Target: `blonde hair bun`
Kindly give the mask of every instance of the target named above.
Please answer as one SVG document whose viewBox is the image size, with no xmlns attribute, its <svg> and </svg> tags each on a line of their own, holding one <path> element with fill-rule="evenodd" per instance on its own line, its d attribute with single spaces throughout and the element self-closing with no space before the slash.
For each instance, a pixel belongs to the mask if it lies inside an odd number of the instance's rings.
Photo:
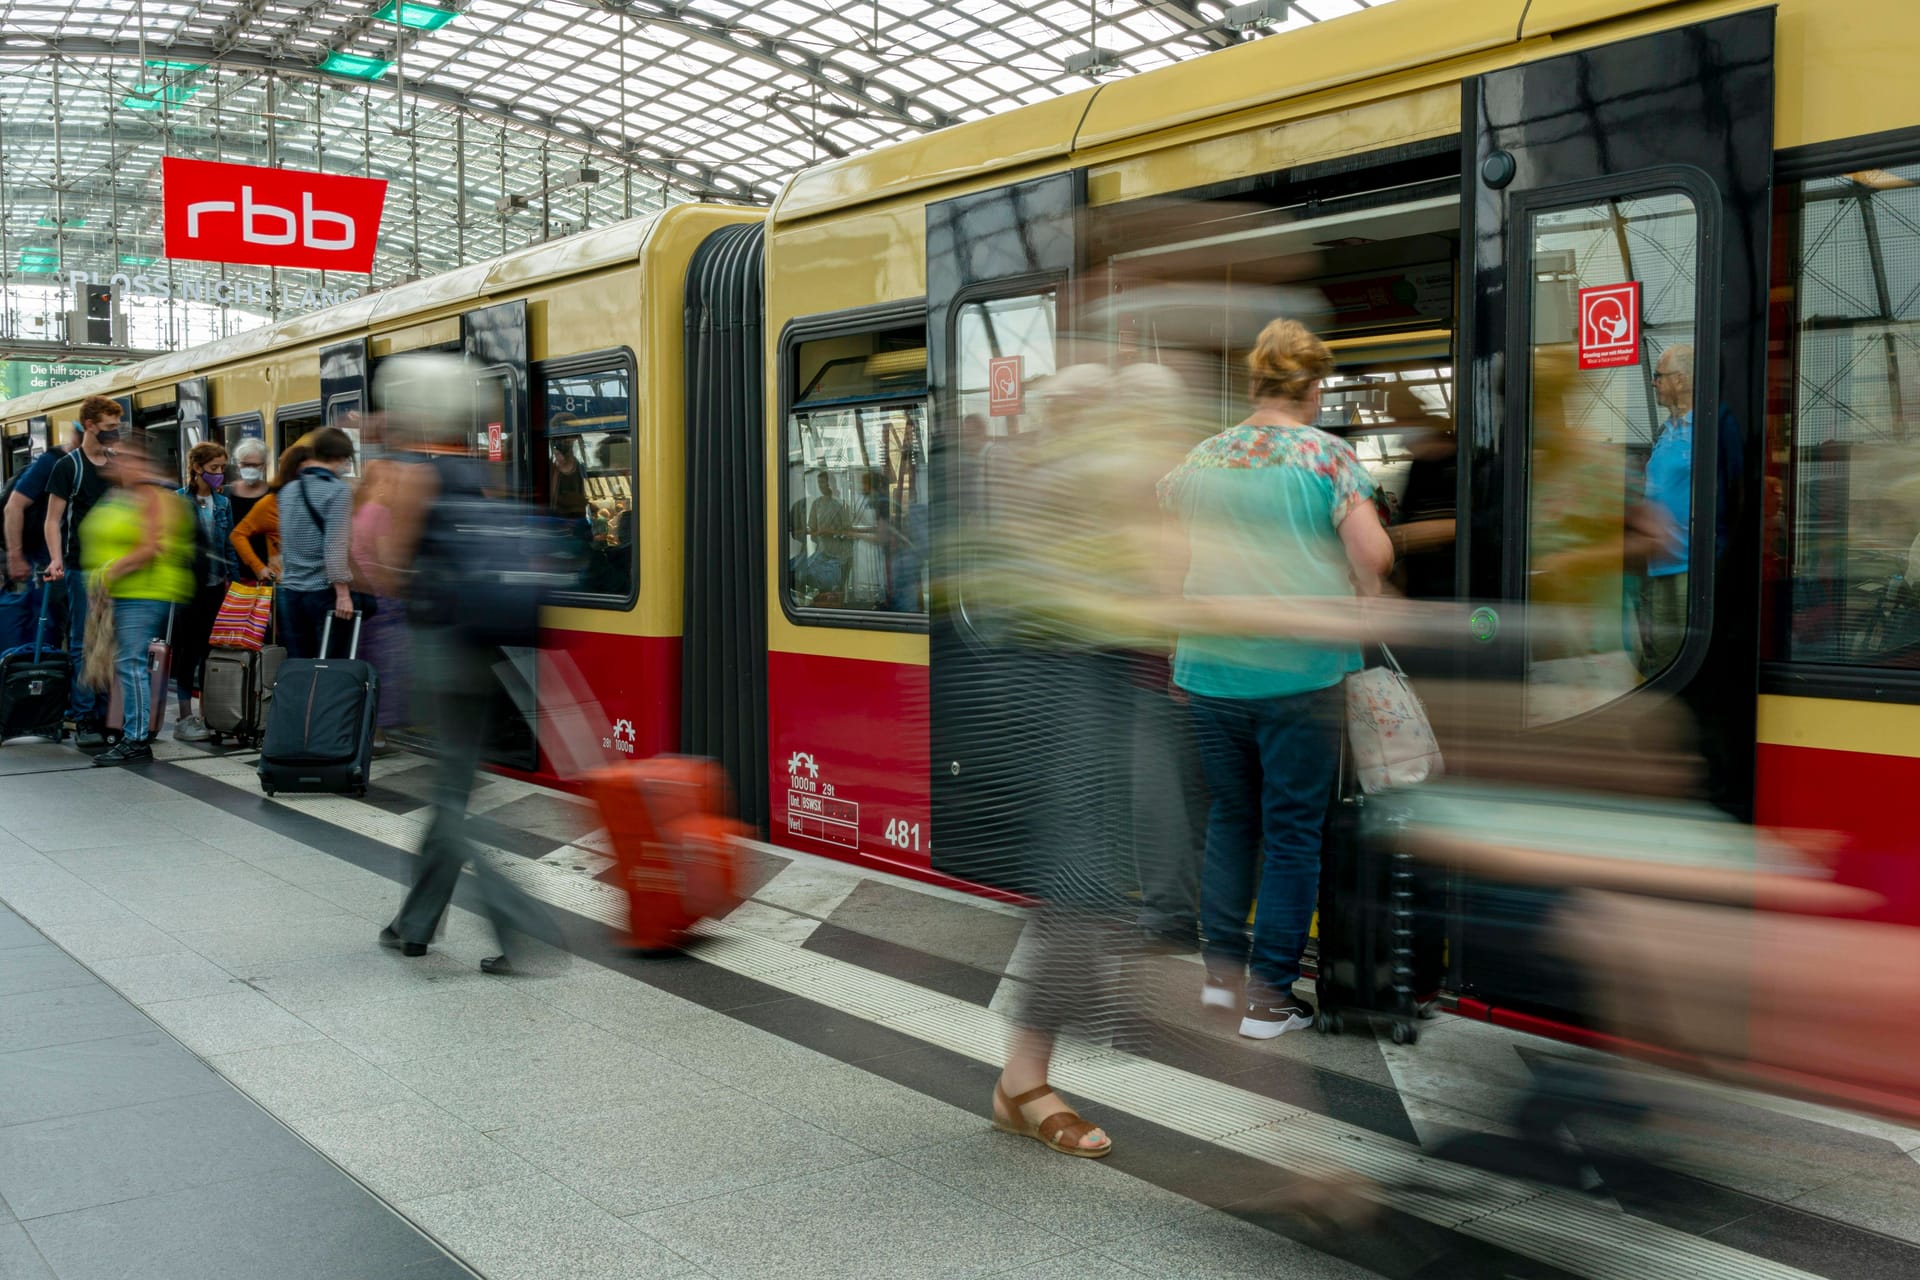
<svg viewBox="0 0 1920 1280">
<path fill-rule="evenodd" d="M 1293 401 L 1303 398 L 1314 384 L 1330 376 L 1334 368 L 1333 357 L 1325 344 L 1304 325 L 1291 319 L 1278 318 L 1269 322 L 1261 331 L 1247 359 L 1251 382 L 1250 393 L 1254 400 L 1274 398 Z"/>
</svg>

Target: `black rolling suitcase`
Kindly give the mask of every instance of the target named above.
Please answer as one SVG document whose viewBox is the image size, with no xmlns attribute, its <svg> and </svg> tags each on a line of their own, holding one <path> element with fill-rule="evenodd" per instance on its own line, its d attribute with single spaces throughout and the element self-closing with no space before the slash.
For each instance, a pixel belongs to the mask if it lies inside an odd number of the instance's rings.
<svg viewBox="0 0 1920 1280">
<path fill-rule="evenodd" d="M 0 742 L 19 736 L 39 736 L 59 740 L 64 734 L 64 717 L 70 698 L 72 675 L 70 659 L 63 647 L 47 648 L 45 644 L 52 590 L 41 590 L 32 643 L 9 649 L 0 655 Z"/>
<path fill-rule="evenodd" d="M 1445 955 L 1443 895 L 1431 868 L 1422 865 L 1393 836 L 1390 824 L 1370 820 L 1367 797 L 1354 777 L 1344 748 L 1337 790 L 1324 829 L 1318 913 L 1317 1030 L 1336 1035 L 1349 1025 L 1376 1020 L 1388 1021 L 1393 1042 L 1410 1045 L 1418 1039 L 1418 1021 L 1431 1015 L 1444 973 Z"/>
<path fill-rule="evenodd" d="M 356 612 L 349 658 L 289 659 L 281 663 L 268 706 L 258 771 L 263 789 L 269 797 L 278 792 L 327 792 L 363 796 L 368 786 L 378 702 L 378 674 L 370 663 L 356 659 L 362 616 Z M 328 650 L 333 619 L 330 614 L 323 628 L 322 653 Z"/>
</svg>

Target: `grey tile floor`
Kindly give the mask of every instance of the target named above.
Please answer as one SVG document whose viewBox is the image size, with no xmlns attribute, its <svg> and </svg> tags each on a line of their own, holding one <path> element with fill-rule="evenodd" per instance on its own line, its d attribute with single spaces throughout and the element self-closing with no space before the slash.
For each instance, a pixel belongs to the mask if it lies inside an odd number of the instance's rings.
<svg viewBox="0 0 1920 1280">
<path fill-rule="evenodd" d="M 0 906 L 0 1276 L 10 1280 L 255 1280 L 270 1276 L 327 1280 L 464 1280 L 469 1271 L 158 1026 L 122 995 L 11 911 Z M 24 861 L 19 842 L 9 841 L 13 864 Z"/>
<path fill-rule="evenodd" d="M 7 1280 L 180 1280 L 371 1276 L 437 1279 L 435 1240 L 489 1280 L 733 1280 L 775 1275 L 848 1277 L 1153 1275 L 1088 1249 L 1087 1230 L 1152 1260 L 1176 1226 L 1239 1239 L 1236 1220 L 1116 1170 L 1048 1156 L 1031 1143 L 992 1132 L 985 1119 L 581 959 L 550 975 L 481 980 L 476 961 L 496 948 L 482 920 L 457 909 L 431 957 L 408 961 L 373 944 L 400 891 L 390 880 L 236 818 L 257 796 L 215 807 L 132 772 L 0 773 L 0 902 L 20 901 L 20 915 L 1 913 L 0 1002 L 0 1192 L 27 1221 L 0 1215 L 0 1276 Z M 1282 1237 L 1259 1231 L 1279 1275 L 1350 1278 L 1363 1272 Z M 402 816 L 370 817 L 374 831 L 401 833 Z M 1244 1275 L 1191 1260 L 1194 1277 Z M 14 763 L 37 747 L 14 742 L 4 752 Z M 361 1225 L 355 1206 L 388 1216 Z"/>
<path fill-rule="evenodd" d="M 244 759 L 162 748 L 206 785 L 179 789 L 152 775 L 71 769 L 71 752 L 15 742 L 0 753 L 0 903 L 0 1018 L 0 1280 L 93 1277 L 441 1276 L 444 1255 L 405 1255 L 403 1243 L 333 1244 L 371 1206 L 402 1243 L 425 1232 L 490 1280 L 687 1280 L 787 1276 L 1350 1278 L 1374 1273 L 1207 1206 L 1253 1204 L 1289 1176 L 1288 1115 L 1327 1140 L 1412 1150 L 1504 1114 L 1547 1042 L 1454 1018 L 1433 1024 L 1414 1051 L 1359 1038 L 1290 1037 L 1254 1051 L 1236 1043 L 1197 1077 L 1142 1059 L 1060 1063 L 1126 1148 L 1108 1164 L 1063 1160 L 985 1124 L 1000 994 L 938 992 L 896 966 L 903 948 L 987 974 L 1024 972 L 1020 913 L 808 858 L 773 859 L 755 896 L 699 961 L 679 961 L 673 992 L 585 960 L 504 981 L 479 976 L 475 962 L 496 948 L 482 920 L 458 910 L 429 958 L 407 961 L 372 944 L 400 890 L 337 852 L 330 833 L 406 852 L 419 840 L 419 812 L 322 796 L 263 801 Z M 1769 1280 L 1920 1275 L 1920 1131 L 1741 1095 L 1705 1134 L 1668 1135 L 1663 1153 L 1720 1181 L 1713 1196 L 1668 1181 L 1642 1193 L 1639 1217 L 1607 1220 L 1607 1237 L 1646 1251 L 1724 1240 L 1714 1273 Z M 1521 1257 L 1421 1275 L 1688 1274 L 1631 1269 L 1632 1255 L 1561 1234 L 1583 1227 L 1522 1206 Z M 596 839 L 565 801 L 509 779 L 490 779 L 477 802 L 491 818 L 558 841 L 590 880 Z M 1125 1159 L 1148 1149 L 1134 1118 L 1189 1127 L 1153 1140 L 1186 1171 L 1178 1178 Z M 1430 1259 L 1366 1256 L 1387 1275 L 1410 1275 Z M 1177 996 L 1195 982 L 1192 965 L 1169 960 L 1163 978 Z M 1303 1069 L 1343 1089 L 1295 1090 Z M 1232 1151 L 1265 1162 L 1214 1169 Z"/>
</svg>

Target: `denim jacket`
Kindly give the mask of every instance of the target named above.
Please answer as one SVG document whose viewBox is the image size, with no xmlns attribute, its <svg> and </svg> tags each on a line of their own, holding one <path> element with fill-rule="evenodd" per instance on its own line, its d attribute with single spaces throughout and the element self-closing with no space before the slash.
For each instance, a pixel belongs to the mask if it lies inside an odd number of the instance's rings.
<svg viewBox="0 0 1920 1280">
<path fill-rule="evenodd" d="M 215 491 L 212 496 L 212 515 L 211 544 L 202 537 L 198 554 L 206 557 L 208 582 L 195 585 L 210 585 L 231 580 L 234 576 L 235 564 L 230 539 L 235 523 L 230 500 L 222 493 Z M 196 536 L 199 536 L 199 512 L 197 500 L 189 487 L 182 487 L 176 491 L 186 502 L 196 521 Z"/>
</svg>

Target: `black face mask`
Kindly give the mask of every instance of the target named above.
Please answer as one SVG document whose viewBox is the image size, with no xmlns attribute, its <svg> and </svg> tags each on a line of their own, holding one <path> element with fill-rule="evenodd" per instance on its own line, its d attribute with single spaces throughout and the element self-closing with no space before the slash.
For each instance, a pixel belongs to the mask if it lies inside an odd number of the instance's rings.
<svg viewBox="0 0 1920 1280">
<path fill-rule="evenodd" d="M 96 431 L 96 441 L 103 445 L 111 445 L 117 443 L 121 436 L 121 430 L 117 429 L 104 429 Z"/>
</svg>

